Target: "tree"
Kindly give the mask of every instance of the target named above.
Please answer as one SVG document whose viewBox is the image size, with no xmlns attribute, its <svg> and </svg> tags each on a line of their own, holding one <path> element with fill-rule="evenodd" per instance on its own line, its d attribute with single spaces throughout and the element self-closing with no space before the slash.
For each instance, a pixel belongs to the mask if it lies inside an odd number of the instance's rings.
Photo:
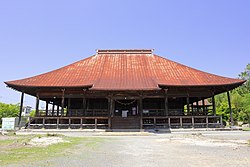
<svg viewBox="0 0 250 167">
<path fill-rule="evenodd" d="M 242 86 L 230 92 L 231 98 L 231 102 L 233 114 L 234 121 L 237 123 L 238 121 L 242 121 L 244 123 L 250 123 L 250 64 L 247 64 L 247 65 L 244 71 L 239 74 L 239 78 L 247 81 Z M 230 120 L 230 113 L 228 107 L 227 97 L 226 93 L 222 93 L 224 94 L 217 95 L 215 98 L 217 113 L 222 116 L 223 120 L 223 122 L 229 122 Z"/>
<path fill-rule="evenodd" d="M 2 118 L 7 117 L 17 117 L 19 113 L 19 104 L 9 104 L 1 103 L 0 101 L 0 125 L 2 122 Z"/>
</svg>

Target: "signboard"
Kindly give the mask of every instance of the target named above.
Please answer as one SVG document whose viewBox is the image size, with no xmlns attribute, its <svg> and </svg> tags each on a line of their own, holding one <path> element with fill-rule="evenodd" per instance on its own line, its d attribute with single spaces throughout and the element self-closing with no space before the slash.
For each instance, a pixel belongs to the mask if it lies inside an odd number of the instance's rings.
<svg viewBox="0 0 250 167">
<path fill-rule="evenodd" d="M 5 130 L 15 130 L 16 121 L 15 123 L 16 118 L 14 117 L 10 117 L 12 118 L 2 118 L 2 129 Z"/>
</svg>

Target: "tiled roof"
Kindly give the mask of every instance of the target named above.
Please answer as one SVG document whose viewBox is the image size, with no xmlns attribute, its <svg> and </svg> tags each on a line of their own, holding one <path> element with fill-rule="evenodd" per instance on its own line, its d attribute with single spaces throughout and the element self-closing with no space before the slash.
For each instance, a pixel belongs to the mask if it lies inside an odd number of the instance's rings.
<svg viewBox="0 0 250 167">
<path fill-rule="evenodd" d="M 162 86 L 215 86 L 224 85 L 241 84 L 245 81 L 242 80 L 224 77 L 212 74 L 197 70 L 153 54 L 151 50 L 97 50 L 96 55 L 90 57 L 69 65 L 53 71 L 39 75 L 24 79 L 6 82 L 7 86 L 39 87 L 79 87 L 90 86 L 92 90 L 154 90 L 159 89 L 159 85 Z"/>
</svg>

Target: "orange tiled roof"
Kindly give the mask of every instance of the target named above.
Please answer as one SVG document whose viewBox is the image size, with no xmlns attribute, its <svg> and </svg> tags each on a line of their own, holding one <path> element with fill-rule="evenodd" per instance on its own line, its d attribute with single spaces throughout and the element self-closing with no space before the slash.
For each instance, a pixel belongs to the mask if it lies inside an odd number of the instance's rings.
<svg viewBox="0 0 250 167">
<path fill-rule="evenodd" d="M 10 87 L 14 86 L 33 87 L 77 87 L 92 86 L 91 90 L 154 90 L 159 89 L 159 85 L 166 86 L 213 86 L 226 85 L 241 84 L 245 81 L 242 80 L 224 77 L 200 71 L 153 54 L 151 50 L 97 50 L 96 55 L 90 57 L 69 65 L 53 71 L 39 75 L 24 79 L 6 82 Z"/>
</svg>

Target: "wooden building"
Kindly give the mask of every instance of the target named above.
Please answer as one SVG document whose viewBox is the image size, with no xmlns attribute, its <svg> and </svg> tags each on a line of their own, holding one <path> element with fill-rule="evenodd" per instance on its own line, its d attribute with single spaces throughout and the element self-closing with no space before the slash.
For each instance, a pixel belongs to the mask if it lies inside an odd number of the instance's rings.
<svg viewBox="0 0 250 167">
<path fill-rule="evenodd" d="M 224 92 L 228 92 L 229 106 L 230 108 L 230 100 L 229 91 L 243 84 L 245 80 L 234 79 L 215 75 L 197 70 L 161 57 L 153 53 L 153 50 L 143 49 L 145 50 L 97 50 L 96 54 L 80 61 L 50 72 L 24 79 L 5 82 L 9 88 L 22 92 L 21 101 L 20 112 L 22 109 L 24 94 L 28 94 L 32 96 L 36 97 L 36 113 L 35 117 L 31 118 L 28 126 L 35 128 L 92 128 L 115 129 L 126 129 L 169 128 L 220 127 L 222 124 L 221 116 L 216 115 L 214 96 Z M 41 100 L 46 102 L 46 108 L 42 111 L 39 106 Z M 210 97 L 212 102 L 211 107 L 207 107 L 204 101 Z M 191 105 L 199 101 L 201 101 L 201 105 Z"/>
</svg>

